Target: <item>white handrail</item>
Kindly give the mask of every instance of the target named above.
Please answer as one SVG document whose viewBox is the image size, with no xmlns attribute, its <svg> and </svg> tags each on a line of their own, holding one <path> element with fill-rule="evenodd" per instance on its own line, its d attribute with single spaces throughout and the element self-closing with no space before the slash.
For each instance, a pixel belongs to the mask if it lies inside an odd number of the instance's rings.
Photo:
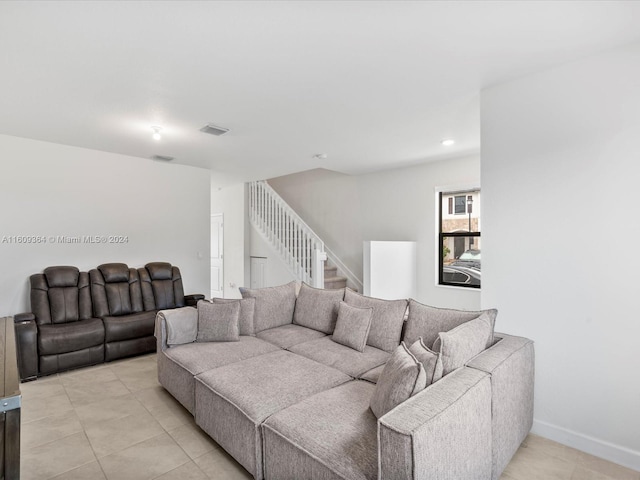
<svg viewBox="0 0 640 480">
<path fill-rule="evenodd" d="M 324 288 L 324 263 L 326 256 L 324 243 L 320 238 L 273 189 L 266 181 L 255 181 L 249 183 L 250 221 L 256 228 L 276 249 L 283 257 L 290 270 L 298 279 L 318 288 Z"/>
</svg>

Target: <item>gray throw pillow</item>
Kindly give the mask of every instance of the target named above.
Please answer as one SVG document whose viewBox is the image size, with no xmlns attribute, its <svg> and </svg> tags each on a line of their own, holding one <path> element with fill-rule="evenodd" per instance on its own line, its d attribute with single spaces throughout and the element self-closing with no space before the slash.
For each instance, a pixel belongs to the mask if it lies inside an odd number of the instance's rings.
<svg viewBox="0 0 640 480">
<path fill-rule="evenodd" d="M 351 306 L 341 301 L 339 304 L 339 309 L 338 316 L 334 332 L 332 338 L 333 341 L 341 344 L 361 352 L 364 351 L 371 326 L 373 309 L 369 308 L 361 308 Z"/>
<path fill-rule="evenodd" d="M 379 418 L 426 387 L 426 375 L 423 366 L 407 348 L 403 341 L 396 349 L 386 364 L 378 380 L 370 402 L 370 407 L 375 416 Z"/>
<path fill-rule="evenodd" d="M 254 318 L 255 306 L 255 298 L 238 299 L 234 299 L 212 298 L 213 303 L 217 303 L 221 304 L 226 303 L 239 302 L 240 306 L 239 321 L 240 335 L 251 336 L 255 336 Z"/>
<path fill-rule="evenodd" d="M 258 289 L 248 289 L 241 286 L 240 291 L 243 298 L 255 298 L 255 306 L 254 321 L 255 333 L 272 328 L 292 323 L 294 310 L 296 301 L 296 282 L 293 281 L 287 284 L 274 287 L 270 287 Z"/>
<path fill-rule="evenodd" d="M 409 347 L 409 350 L 424 367 L 426 375 L 426 386 L 430 385 L 441 379 L 443 375 L 443 365 L 441 356 L 439 352 L 435 352 L 430 349 L 423 343 L 423 339 L 421 337 Z"/>
<path fill-rule="evenodd" d="M 197 304 L 198 321 L 197 342 L 222 342 L 239 341 L 239 316 L 240 306 L 239 302 L 215 304 L 205 300 L 200 300 Z"/>
<path fill-rule="evenodd" d="M 368 307 L 373 308 L 372 321 L 371 328 L 367 342 L 368 345 L 381 349 L 390 353 L 396 349 L 400 342 L 404 320 L 404 316 L 407 308 L 407 300 L 388 300 L 378 299 L 361 295 L 347 288 L 345 292 L 345 302 L 350 305 L 358 307 Z"/>
<path fill-rule="evenodd" d="M 487 311 L 475 319 L 467 322 L 447 332 L 441 332 L 438 338 L 435 342 L 432 350 L 440 352 L 443 368 L 443 376 L 465 365 L 469 360 L 485 350 L 493 332 L 491 316 Z"/>
<path fill-rule="evenodd" d="M 157 317 L 164 318 L 167 332 L 167 338 L 166 342 L 169 347 L 177 345 L 196 342 L 198 323 L 198 317 L 197 310 L 192 307 L 183 307 L 174 309 L 162 310 L 157 313 Z"/>
<path fill-rule="evenodd" d="M 421 336 L 425 345 L 432 345 L 437 340 L 439 332 L 446 332 L 464 323 L 474 319 L 486 312 L 489 316 L 491 323 L 492 333 L 488 341 L 487 347 L 493 343 L 493 330 L 498 311 L 494 309 L 482 311 L 470 311 L 440 308 L 430 306 L 422 304 L 410 298 L 409 303 L 409 310 L 406 327 L 403 339 L 408 345 L 412 345 Z"/>
<path fill-rule="evenodd" d="M 334 330 L 337 321 L 339 304 L 344 298 L 344 288 L 335 290 L 314 288 L 303 282 L 296 301 L 293 319 L 293 323 L 313 329 L 330 335 Z"/>
</svg>

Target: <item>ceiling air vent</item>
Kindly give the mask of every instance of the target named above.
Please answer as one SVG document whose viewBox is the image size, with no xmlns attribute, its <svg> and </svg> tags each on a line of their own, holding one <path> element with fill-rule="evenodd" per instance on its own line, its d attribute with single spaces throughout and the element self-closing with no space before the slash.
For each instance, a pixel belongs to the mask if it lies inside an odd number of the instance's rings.
<svg viewBox="0 0 640 480">
<path fill-rule="evenodd" d="M 228 129 L 216 126 L 212 124 L 208 124 L 203 127 L 199 130 L 205 133 L 214 135 L 219 136 L 226 134 L 230 130 Z"/>
<path fill-rule="evenodd" d="M 150 158 L 157 161 L 171 162 L 169 161 L 171 161 L 175 159 L 175 157 L 170 156 L 158 155 L 154 155 Z"/>
</svg>

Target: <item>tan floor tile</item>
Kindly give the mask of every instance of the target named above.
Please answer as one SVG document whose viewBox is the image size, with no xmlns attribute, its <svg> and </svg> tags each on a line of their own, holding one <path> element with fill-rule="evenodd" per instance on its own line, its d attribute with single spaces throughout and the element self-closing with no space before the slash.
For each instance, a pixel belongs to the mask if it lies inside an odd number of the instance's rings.
<svg viewBox="0 0 640 480">
<path fill-rule="evenodd" d="M 135 391 L 134 390 L 133 395 L 148 409 L 159 407 L 172 407 L 179 406 L 182 408 L 180 403 L 166 391 L 163 387 L 158 385 L 151 388 Z"/>
<path fill-rule="evenodd" d="M 123 384 L 131 391 L 135 391 L 160 386 L 160 385 L 157 379 L 157 371 L 155 366 L 153 366 L 147 370 L 139 370 L 123 373 L 118 373 L 118 377 Z"/>
<path fill-rule="evenodd" d="M 615 478 L 584 468 L 580 466 L 577 466 L 574 472 L 571 480 L 616 480 Z"/>
<path fill-rule="evenodd" d="M 107 480 L 98 461 L 94 461 L 83 466 L 69 471 L 54 477 L 50 480 Z"/>
<path fill-rule="evenodd" d="M 566 461 L 530 447 L 523 446 L 517 451 L 512 460 L 506 468 L 503 473 L 511 477 L 515 480 L 570 480 L 575 469 L 575 464 Z"/>
<path fill-rule="evenodd" d="M 499 478 L 499 480 L 518 480 L 513 477 L 507 474 L 503 473 Z"/>
<path fill-rule="evenodd" d="M 21 424 L 21 449 L 31 449 L 73 434 L 83 431 L 82 427 L 74 410 L 69 410 L 62 413 L 49 416 L 30 422 Z"/>
<path fill-rule="evenodd" d="M 57 375 L 55 376 L 42 378 L 32 381 L 23 383 L 19 386 L 23 397 L 28 397 L 29 399 L 33 399 L 45 397 L 49 397 L 66 393 Z"/>
<path fill-rule="evenodd" d="M 188 462 L 189 458 L 167 433 L 162 434 L 100 459 L 100 463 L 106 475 L 108 480 L 146 480 L 155 478 Z"/>
<path fill-rule="evenodd" d="M 586 453 L 575 450 L 579 458 L 577 462 L 580 466 L 588 470 L 599 473 L 617 480 L 640 480 L 640 472 L 635 471 Z"/>
<path fill-rule="evenodd" d="M 69 398 L 66 393 L 62 393 L 48 397 L 41 397 L 31 398 L 27 394 L 23 394 L 21 420 L 23 424 L 48 416 L 60 414 L 73 409 L 72 405 Z"/>
<path fill-rule="evenodd" d="M 216 442 L 197 426 L 187 424 L 176 428 L 168 432 L 169 434 L 189 456 L 192 459 L 199 457 L 208 452 L 214 449 L 220 448 Z"/>
<path fill-rule="evenodd" d="M 156 407 L 149 407 L 148 410 L 151 414 L 166 431 L 169 431 L 183 425 L 190 425 L 195 426 L 195 421 L 192 415 L 184 408 L 181 405 L 169 407 L 163 405 Z"/>
<path fill-rule="evenodd" d="M 109 368 L 116 372 L 125 371 L 129 371 L 144 368 L 146 368 L 151 365 L 156 366 L 156 357 L 155 353 L 130 358 L 122 359 L 114 361 L 108 363 Z"/>
<path fill-rule="evenodd" d="M 79 418 L 81 423 L 85 426 L 109 420 L 114 420 L 131 415 L 145 414 L 146 410 L 142 404 L 130 393 L 123 395 L 109 398 L 76 408 L 76 412 Z"/>
<path fill-rule="evenodd" d="M 97 460 L 84 433 L 77 433 L 50 443 L 21 452 L 21 480 L 38 480 L 47 479 Z"/>
<path fill-rule="evenodd" d="M 117 419 L 88 425 L 85 429 L 87 435 L 97 457 L 100 458 L 113 453 L 120 451 L 142 441 L 152 438 L 164 432 L 162 428 L 148 412 L 128 416 Z"/>
<path fill-rule="evenodd" d="M 101 364 L 99 365 L 72 370 L 65 372 L 59 374 L 60 381 L 65 387 L 71 385 L 80 383 L 84 384 L 93 383 L 103 383 L 118 379 L 117 378 L 114 373 L 108 368 L 107 364 Z"/>
<path fill-rule="evenodd" d="M 199 468 L 211 479 L 219 480 L 223 479 L 228 480 L 252 480 L 253 476 L 248 472 L 244 468 L 222 449 L 215 449 L 193 460 Z"/>
<path fill-rule="evenodd" d="M 208 478 L 196 464 L 192 461 L 191 461 L 171 471 L 156 478 L 155 480 L 207 480 Z"/>
<path fill-rule="evenodd" d="M 130 392 L 120 380 L 115 379 L 110 381 L 93 383 L 85 382 L 75 382 L 69 385 L 65 385 L 66 392 L 74 407 L 78 407 L 103 400 L 109 398 L 120 396 Z"/>
</svg>

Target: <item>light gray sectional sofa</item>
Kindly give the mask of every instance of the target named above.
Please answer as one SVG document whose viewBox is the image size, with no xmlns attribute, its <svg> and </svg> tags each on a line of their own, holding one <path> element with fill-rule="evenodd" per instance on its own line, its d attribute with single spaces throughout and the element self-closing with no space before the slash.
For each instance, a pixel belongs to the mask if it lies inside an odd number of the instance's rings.
<svg viewBox="0 0 640 480">
<path fill-rule="evenodd" d="M 242 290 L 243 300 L 216 300 L 181 309 L 159 312 L 156 321 L 158 381 L 195 416 L 195 422 L 257 479 L 281 480 L 332 479 L 444 479 L 467 480 L 497 479 L 531 428 L 533 408 L 534 350 L 531 340 L 492 332 L 497 311 L 469 312 L 428 307 L 413 300 L 384 301 L 363 296 L 349 290 L 319 290 L 303 284 L 298 295 L 294 284 L 257 290 Z"/>
</svg>

